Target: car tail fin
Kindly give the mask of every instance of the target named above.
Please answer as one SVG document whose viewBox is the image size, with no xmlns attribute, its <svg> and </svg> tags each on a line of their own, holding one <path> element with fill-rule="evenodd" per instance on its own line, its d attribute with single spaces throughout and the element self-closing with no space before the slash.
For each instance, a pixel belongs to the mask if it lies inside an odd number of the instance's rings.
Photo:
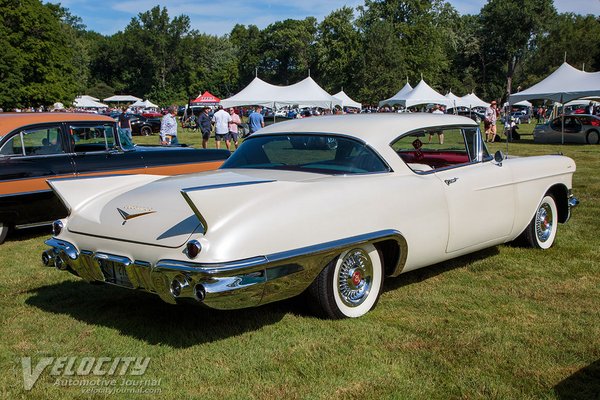
<svg viewBox="0 0 600 400">
<path fill-rule="evenodd" d="M 243 212 L 244 207 L 259 195 L 249 187 L 256 185 L 273 182 L 273 180 L 260 180 L 250 178 L 240 179 L 239 176 L 237 181 L 231 181 L 220 184 L 213 184 L 191 188 L 182 189 L 181 193 L 187 203 L 200 221 L 203 227 L 204 233 L 206 233 L 211 222 L 214 226 L 217 220 L 223 222 L 222 218 L 217 217 L 223 214 L 225 210 L 236 210 L 236 212 Z M 202 213 L 199 207 L 201 203 Z"/>
<path fill-rule="evenodd" d="M 48 184 L 58 197 L 70 213 L 102 195 L 130 190 L 162 178 L 164 176 L 156 175 L 113 175 L 111 176 L 106 176 L 79 178 L 52 179 L 47 181 Z"/>
</svg>

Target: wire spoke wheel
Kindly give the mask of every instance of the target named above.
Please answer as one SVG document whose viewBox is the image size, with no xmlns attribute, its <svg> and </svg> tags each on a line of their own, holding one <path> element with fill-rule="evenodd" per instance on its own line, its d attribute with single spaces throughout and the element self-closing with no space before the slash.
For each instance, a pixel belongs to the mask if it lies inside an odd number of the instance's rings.
<svg viewBox="0 0 600 400">
<path fill-rule="evenodd" d="M 558 215 L 556 203 L 554 199 L 551 195 L 545 195 L 540 204 L 532 220 L 526 229 L 525 234 L 526 244 L 535 248 L 546 249 L 550 248 L 553 244 L 557 233 Z"/>
<path fill-rule="evenodd" d="M 375 307 L 381 292 L 383 281 L 383 266 L 377 249 L 371 244 L 364 244 L 343 252 L 324 268 L 309 288 L 307 293 L 312 304 L 320 314 L 332 319 L 361 317 Z"/>
</svg>

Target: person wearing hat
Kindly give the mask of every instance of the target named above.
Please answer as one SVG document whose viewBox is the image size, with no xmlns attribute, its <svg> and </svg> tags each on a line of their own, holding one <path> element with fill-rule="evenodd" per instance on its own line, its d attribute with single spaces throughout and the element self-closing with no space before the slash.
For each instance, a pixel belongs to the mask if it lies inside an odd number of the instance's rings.
<svg viewBox="0 0 600 400">
<path fill-rule="evenodd" d="M 486 108 L 485 115 L 484 123 L 484 127 L 486 135 L 486 142 L 494 142 L 496 134 L 497 109 L 496 111 L 497 104 L 495 100 L 493 100 L 490 105 L 490 107 Z"/>
</svg>

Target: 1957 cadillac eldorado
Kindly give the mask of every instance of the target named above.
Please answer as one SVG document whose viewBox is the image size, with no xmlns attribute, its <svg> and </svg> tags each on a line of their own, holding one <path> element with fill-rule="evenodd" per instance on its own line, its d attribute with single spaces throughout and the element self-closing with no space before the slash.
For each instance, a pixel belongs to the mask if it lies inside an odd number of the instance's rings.
<svg viewBox="0 0 600 400">
<path fill-rule="evenodd" d="M 402 273 L 502 243 L 518 240 L 535 248 L 547 249 L 554 243 L 558 224 L 566 222 L 578 200 L 571 195 L 574 160 L 558 155 L 519 158 L 489 155 L 477 124 L 465 117 L 425 114 L 382 114 L 310 118 L 274 124 L 249 137 L 219 170 L 174 177 L 145 175 L 53 180 L 48 182 L 69 210 L 69 216 L 53 224 L 54 237 L 45 242 L 52 248 L 43 253 L 43 264 L 67 270 L 87 281 L 98 281 L 154 293 L 169 303 L 192 301 L 217 309 L 252 307 L 305 293 L 314 306 L 329 318 L 359 317 L 373 308 L 381 292 L 384 276 L 396 277 Z"/>
</svg>

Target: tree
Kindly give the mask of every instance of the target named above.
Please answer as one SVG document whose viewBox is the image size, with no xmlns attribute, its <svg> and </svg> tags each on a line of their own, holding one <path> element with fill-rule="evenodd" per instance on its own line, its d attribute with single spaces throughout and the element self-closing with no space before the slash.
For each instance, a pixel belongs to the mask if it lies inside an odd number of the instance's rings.
<svg viewBox="0 0 600 400">
<path fill-rule="evenodd" d="M 238 64 L 239 83 L 243 87 L 250 83 L 255 76 L 257 70 L 261 64 L 262 56 L 261 50 L 262 42 L 262 34 L 256 25 L 251 25 L 247 26 L 236 24 L 229 35 L 229 39 L 234 47 Z M 241 90 L 241 87 L 236 88 Z"/>
<path fill-rule="evenodd" d="M 565 59 L 572 65 L 580 69 L 584 67 L 588 72 L 596 69 L 595 61 L 600 58 L 600 49 L 598 45 L 600 41 L 600 21 L 591 15 L 585 16 L 566 13 L 558 15 L 548 29 L 547 34 L 540 38 L 536 49 L 524 67 L 524 75 L 521 81 L 523 86 L 528 87 L 540 81 L 561 65 Z"/>
<path fill-rule="evenodd" d="M 67 103 L 72 101 L 77 90 L 77 72 L 73 62 L 74 56 L 70 41 L 61 19 L 62 13 L 58 7 L 51 5 L 44 5 L 38 0 L 22 0 L 18 2 L 6 0 L 0 0 L 0 44 L 3 50 L 3 55 L 0 59 L 0 106 L 7 109 L 18 107 L 49 105 L 59 101 Z"/>
<path fill-rule="evenodd" d="M 413 82 L 425 79 L 431 86 L 441 88 L 451 63 L 447 55 L 447 46 L 446 42 L 449 31 L 449 23 L 457 15 L 455 10 L 448 4 L 441 0 L 365 0 L 365 5 L 359 8 L 360 14 L 357 23 L 363 37 L 363 48 L 364 66 L 362 86 L 364 93 L 370 92 L 369 101 L 389 97 L 402 86 L 407 76 Z M 378 88 L 369 88 L 369 79 L 374 79 L 381 84 L 388 85 Z"/>
<path fill-rule="evenodd" d="M 513 77 L 520 64 L 530 53 L 534 49 L 550 23 L 554 20 L 556 13 L 552 0 L 491 0 L 481 9 L 482 40 L 484 47 L 485 62 L 492 65 L 488 70 L 487 77 L 497 82 L 504 73 L 506 80 L 506 94 L 511 94 Z M 494 93 L 498 96 L 502 93 Z"/>
<path fill-rule="evenodd" d="M 262 68 L 271 83 L 288 85 L 306 77 L 309 69 L 315 66 L 316 56 L 314 49 L 316 38 L 316 18 L 308 17 L 303 20 L 295 20 L 289 19 L 269 25 L 262 33 L 261 55 L 263 53 Z"/>
<path fill-rule="evenodd" d="M 359 68 L 361 64 L 360 49 L 361 44 L 360 35 L 354 24 L 354 13 L 352 8 L 344 7 L 331 13 L 318 25 L 317 40 L 317 74 L 322 82 L 324 89 L 331 93 L 335 93 L 343 88 L 350 95 L 358 95 L 357 78 L 359 74 Z"/>
</svg>

